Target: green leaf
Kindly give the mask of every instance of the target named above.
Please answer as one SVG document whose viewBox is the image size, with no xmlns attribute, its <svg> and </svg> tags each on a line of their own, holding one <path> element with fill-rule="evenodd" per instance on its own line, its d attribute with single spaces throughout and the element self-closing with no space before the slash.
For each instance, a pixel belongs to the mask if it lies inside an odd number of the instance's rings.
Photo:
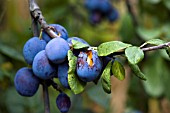
<svg viewBox="0 0 170 113">
<path fill-rule="evenodd" d="M 158 45 L 165 43 L 166 42 L 160 39 L 152 39 L 146 42 L 145 43 L 145 44 Z"/>
<path fill-rule="evenodd" d="M 170 0 L 163 0 L 165 6 L 170 10 Z"/>
<path fill-rule="evenodd" d="M 81 93 L 83 91 L 86 84 L 86 83 L 78 79 L 78 78 L 75 71 L 76 69 L 77 57 L 74 56 L 71 50 L 69 50 L 68 53 L 69 69 L 68 72 L 68 82 L 71 89 L 74 93 L 75 94 Z"/>
<path fill-rule="evenodd" d="M 147 61 L 143 69 L 147 77 L 147 81 L 143 82 L 144 87 L 146 91 L 150 96 L 155 97 L 159 97 L 163 94 L 164 94 L 163 78 L 167 75 L 164 74 L 165 68 L 164 70 L 165 66 L 163 65 L 167 65 L 163 62 L 165 61 L 159 56 L 161 55 L 157 55 L 156 52 L 154 55 L 150 57 L 151 59 Z"/>
<path fill-rule="evenodd" d="M 117 52 L 131 46 L 131 44 L 127 44 L 119 41 L 109 41 L 111 42 L 107 42 L 100 44 L 102 45 L 99 45 L 97 49 L 98 55 L 99 56 L 106 56 L 115 52 Z"/>
<path fill-rule="evenodd" d="M 145 40 L 147 41 L 148 40 L 155 38 L 157 38 L 161 35 L 162 31 L 161 29 L 152 29 L 140 28 L 140 26 L 137 30 L 137 32 L 140 36 L 141 37 Z"/>
<path fill-rule="evenodd" d="M 144 57 L 144 54 L 142 50 L 138 47 L 132 46 L 134 47 L 130 47 L 125 50 L 125 54 L 128 60 L 131 64 L 136 64 L 140 62 Z"/>
<path fill-rule="evenodd" d="M 90 46 L 88 45 L 83 43 L 76 40 L 72 40 L 73 48 L 76 49 L 86 48 Z"/>
<path fill-rule="evenodd" d="M 110 74 L 112 62 L 112 59 L 107 65 L 102 74 L 101 79 L 102 86 L 105 92 L 109 94 L 111 93 L 111 84 L 110 77 L 111 75 Z"/>
<path fill-rule="evenodd" d="M 112 66 L 112 72 L 115 77 L 120 80 L 124 80 L 125 78 L 125 70 L 122 64 L 116 60 L 115 60 Z"/>
<path fill-rule="evenodd" d="M 121 27 L 119 31 L 120 31 L 119 35 L 120 33 L 122 40 L 123 38 L 123 41 L 127 42 L 131 42 L 132 41 L 134 36 L 135 36 L 135 31 L 132 19 L 130 14 L 128 13 L 124 15 L 122 15 L 121 19 L 122 17 L 121 22 Z"/>
<path fill-rule="evenodd" d="M 143 80 L 146 80 L 146 77 L 145 76 L 141 71 L 138 66 L 139 65 L 131 64 L 129 62 L 129 65 L 132 70 L 137 77 Z"/>
<path fill-rule="evenodd" d="M 18 52 L 18 51 L 13 48 L 8 46 L 1 43 L 0 44 L 0 52 L 8 56 L 9 57 L 14 59 L 17 60 L 24 62 L 24 59 L 21 53 Z"/>
<path fill-rule="evenodd" d="M 155 4 L 159 3 L 161 0 L 145 0 L 145 1 L 150 3 Z"/>
</svg>

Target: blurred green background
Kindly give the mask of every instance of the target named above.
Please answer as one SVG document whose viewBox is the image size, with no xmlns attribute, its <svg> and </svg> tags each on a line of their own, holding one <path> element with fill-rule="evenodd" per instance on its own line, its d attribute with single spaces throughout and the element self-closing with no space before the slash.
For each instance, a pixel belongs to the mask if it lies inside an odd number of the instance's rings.
<svg viewBox="0 0 170 113">
<path fill-rule="evenodd" d="M 146 41 L 153 38 L 159 38 L 166 41 L 170 41 L 170 0 L 111 0 L 112 4 L 119 12 L 119 19 L 113 23 L 109 23 L 107 20 L 103 20 L 100 24 L 94 26 L 90 24 L 88 18 L 89 15 L 83 4 L 84 0 L 36 0 L 40 7 L 47 22 L 48 23 L 57 23 L 63 25 L 67 30 L 70 37 L 77 36 L 86 40 L 90 45 L 97 46 L 103 42 L 115 40 L 118 40 L 139 46 Z M 146 74 L 147 80 L 146 82 L 140 80 L 131 73 L 131 71 L 127 65 L 124 58 L 120 57 L 126 69 L 126 78 L 123 82 L 118 80 L 113 76 L 111 77 L 112 85 L 112 93 L 108 95 L 103 90 L 100 81 L 97 86 L 90 82 L 86 87 L 85 91 L 79 95 L 75 95 L 68 91 L 69 96 L 71 97 L 72 105 L 69 113 L 170 113 L 170 89 L 169 85 L 170 77 L 170 65 L 168 56 L 164 50 L 157 50 L 159 51 L 147 52 L 145 55 L 145 59 L 139 64 L 142 71 Z M 22 54 L 22 49 L 26 41 L 33 36 L 31 26 L 32 24 L 28 6 L 28 0 L 0 0 L 0 113 L 43 113 L 44 111 L 42 89 L 41 85 L 35 96 L 28 98 L 20 96 L 16 91 L 14 87 L 13 81 L 16 71 L 22 67 L 27 66 L 27 65 L 24 61 Z M 52 87 L 49 88 L 51 113 L 59 113 L 55 103 L 55 100 L 58 94 Z M 128 2 L 131 4 L 132 11 L 135 16 L 137 23 L 136 25 L 127 7 Z"/>
</svg>

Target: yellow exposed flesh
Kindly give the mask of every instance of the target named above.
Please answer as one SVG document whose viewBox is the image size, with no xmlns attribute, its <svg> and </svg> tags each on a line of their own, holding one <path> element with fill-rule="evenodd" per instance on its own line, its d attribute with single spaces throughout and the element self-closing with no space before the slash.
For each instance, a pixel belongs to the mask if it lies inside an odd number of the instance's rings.
<svg viewBox="0 0 170 113">
<path fill-rule="evenodd" d="M 90 51 L 86 54 L 88 55 L 87 60 L 88 65 L 91 67 L 93 66 L 93 62 L 92 57 L 93 53 L 92 55 L 92 51 Z"/>
</svg>

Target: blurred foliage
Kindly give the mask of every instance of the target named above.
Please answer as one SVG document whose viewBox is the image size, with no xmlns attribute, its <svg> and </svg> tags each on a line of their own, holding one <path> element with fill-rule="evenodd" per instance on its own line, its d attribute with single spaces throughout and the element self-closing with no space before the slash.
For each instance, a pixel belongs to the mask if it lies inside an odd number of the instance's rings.
<svg viewBox="0 0 170 113">
<path fill-rule="evenodd" d="M 110 23 L 108 21 L 104 21 L 96 26 L 90 25 L 89 20 L 88 13 L 84 6 L 83 0 L 37 0 L 38 4 L 39 4 L 47 23 L 57 23 L 63 25 L 67 30 L 70 37 L 75 36 L 85 39 L 90 45 L 97 46 L 103 42 L 119 40 L 140 46 L 141 44 L 150 39 L 159 38 L 166 41 L 170 41 L 170 0 L 129 0 L 134 10 L 138 24 L 139 25 L 134 25 L 131 15 L 128 11 L 125 0 L 111 0 L 112 3 L 120 13 L 120 18 L 116 22 Z M 0 113 L 42 113 L 44 108 L 42 94 L 42 89 L 40 85 L 39 90 L 35 96 L 31 98 L 21 97 L 15 90 L 13 82 L 14 77 L 17 70 L 22 67 L 27 66 L 23 59 L 22 52 L 22 47 L 27 40 L 33 36 L 31 26 L 32 24 L 28 8 L 28 0 L 0 0 Z M 168 55 L 162 50 L 146 53 L 144 60 L 140 64 L 141 69 L 146 75 L 147 81 L 142 81 L 128 72 L 125 79 L 129 77 L 128 88 L 125 101 L 121 101 L 121 97 L 119 100 L 124 103 L 114 102 L 119 106 L 123 104 L 124 106 L 124 113 L 164 113 L 169 113 L 170 103 L 165 105 L 161 103 L 163 99 L 170 99 L 170 91 L 169 84 L 170 78 L 169 74 L 170 72 L 169 67 L 170 67 Z M 78 95 L 74 95 L 70 92 L 68 92 L 72 101 L 72 105 L 70 113 L 113 113 L 116 108 L 112 103 L 115 97 L 113 95 L 104 93 L 101 86 L 100 81 L 97 86 L 92 83 L 87 85 L 86 91 Z M 51 113 L 59 112 L 55 104 L 55 100 L 58 94 L 55 90 L 50 87 L 50 97 Z M 158 111 L 156 112 L 152 112 L 153 107 L 155 102 L 159 102 Z M 112 88 L 115 87 L 119 88 L 121 86 L 113 84 Z M 112 93 L 114 93 L 115 89 L 112 89 Z M 121 62 L 125 64 L 125 60 Z M 153 98 L 157 101 L 152 101 Z M 112 80 L 113 83 L 116 81 Z"/>
</svg>

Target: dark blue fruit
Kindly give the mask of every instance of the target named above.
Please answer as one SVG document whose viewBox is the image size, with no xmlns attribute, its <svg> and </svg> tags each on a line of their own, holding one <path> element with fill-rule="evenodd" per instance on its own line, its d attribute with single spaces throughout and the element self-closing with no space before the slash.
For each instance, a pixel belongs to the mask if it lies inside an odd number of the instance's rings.
<svg viewBox="0 0 170 113">
<path fill-rule="evenodd" d="M 61 113 L 67 113 L 68 112 L 71 105 L 71 102 L 69 97 L 64 93 L 60 93 L 57 98 L 56 100 L 56 104 Z"/>
<path fill-rule="evenodd" d="M 110 22 L 113 22 L 119 18 L 119 14 L 117 10 L 113 8 L 110 12 L 110 14 L 109 12 L 107 16 Z"/>
<path fill-rule="evenodd" d="M 91 12 L 96 11 L 100 11 L 102 13 L 107 13 L 112 7 L 111 2 L 110 4 L 109 0 L 86 0 L 85 3 L 85 7 Z"/>
<path fill-rule="evenodd" d="M 90 23 L 93 24 L 97 24 L 101 22 L 102 18 L 102 14 L 100 12 L 96 11 L 92 13 L 91 13 L 89 17 Z"/>
<path fill-rule="evenodd" d="M 60 82 L 64 87 L 69 89 L 70 88 L 68 82 L 68 68 L 69 70 L 68 62 L 65 62 L 59 65 L 58 66 L 58 78 Z"/>
<path fill-rule="evenodd" d="M 14 80 L 14 84 L 17 91 L 20 95 L 24 96 L 28 96 L 28 97 L 32 96 L 37 92 L 39 85 L 40 81 L 39 80 L 36 76 L 34 76 L 32 69 L 25 67 L 20 69 L 19 69 L 16 74 Z"/>
<path fill-rule="evenodd" d="M 44 50 L 46 46 L 46 42 L 43 40 L 41 40 L 37 37 L 32 37 L 32 38 L 28 40 L 25 44 L 23 48 L 23 55 L 26 62 L 27 63 L 31 65 L 32 65 L 33 61 L 34 58 L 36 54 L 42 50 Z"/>
<path fill-rule="evenodd" d="M 87 52 L 80 52 L 79 56 L 78 54 L 77 65 L 77 74 L 80 79 L 85 82 L 89 82 L 94 80 L 99 77 L 102 69 L 102 62 L 101 62 L 99 57 L 98 56 L 96 51 L 92 50 L 88 50 Z"/>
<path fill-rule="evenodd" d="M 56 69 L 50 62 L 47 57 L 45 50 L 40 51 L 36 56 L 35 56 L 32 67 L 33 69 L 34 74 L 38 77 L 42 79 L 49 79 L 56 76 Z"/>
<path fill-rule="evenodd" d="M 72 44 L 72 40 L 75 40 L 80 42 L 84 44 L 86 44 L 90 46 L 86 41 L 78 37 L 71 37 L 67 39 L 67 42 L 71 45 Z"/>
<path fill-rule="evenodd" d="M 67 40 L 68 36 L 68 33 L 66 29 L 62 26 L 58 24 L 51 24 L 48 26 L 51 26 L 55 28 L 55 33 L 58 35 L 60 35 L 58 36 L 64 39 Z M 42 33 L 42 38 L 47 42 L 48 42 L 52 39 L 44 30 Z"/>
<path fill-rule="evenodd" d="M 66 40 L 65 40 L 61 38 L 55 38 L 51 40 L 46 46 L 45 50 L 47 54 L 47 56 L 49 59 L 51 61 L 56 64 L 59 64 L 65 61 L 67 54 L 67 53 L 70 48 Z"/>
</svg>

